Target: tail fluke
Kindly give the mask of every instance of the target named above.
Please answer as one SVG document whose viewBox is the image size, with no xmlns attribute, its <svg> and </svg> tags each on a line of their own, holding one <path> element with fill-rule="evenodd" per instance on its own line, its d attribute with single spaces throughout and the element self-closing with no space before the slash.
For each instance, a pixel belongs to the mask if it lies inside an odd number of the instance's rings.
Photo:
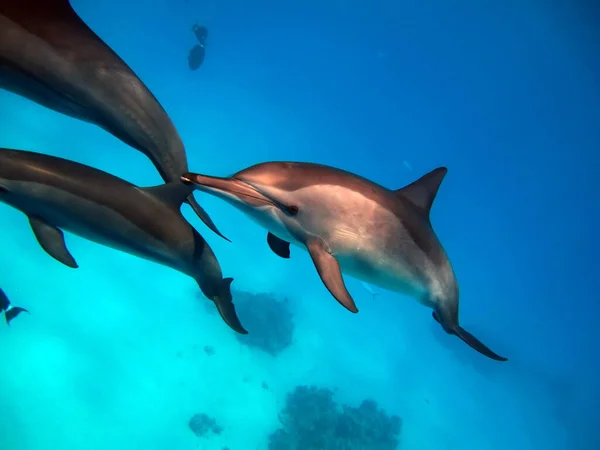
<svg viewBox="0 0 600 450">
<path fill-rule="evenodd" d="M 237 315 L 230 290 L 230 285 L 234 278 L 224 278 L 218 294 L 212 298 L 218 310 L 221 317 L 230 328 L 241 334 L 249 334 L 242 325 Z"/>
<path fill-rule="evenodd" d="M 458 325 L 451 326 L 451 329 L 444 328 L 448 333 L 453 334 L 457 336 L 471 347 L 480 353 L 494 360 L 499 361 L 507 361 L 508 359 L 504 357 L 498 355 L 491 350 L 475 337 L 467 331 Z M 442 323 L 437 313 L 433 311 L 432 315 L 435 320 L 442 325 Z"/>
<path fill-rule="evenodd" d="M 21 313 L 24 312 L 29 313 L 29 311 L 23 308 L 19 307 L 15 307 L 11 306 L 10 308 L 5 311 L 5 318 L 7 325 L 10 325 L 10 322 Z"/>
<path fill-rule="evenodd" d="M 26 312 L 29 313 L 29 311 L 25 309 L 20 307 L 12 306 L 7 296 L 4 291 L 0 288 L 0 313 L 4 312 L 6 323 L 10 326 L 10 322 L 22 312 Z"/>
<path fill-rule="evenodd" d="M 499 361 L 507 361 L 507 358 L 498 355 L 491 350 L 475 337 L 467 331 L 460 327 L 461 326 L 456 326 L 454 332 L 457 336 L 471 347 L 482 354 L 494 360 Z"/>
</svg>

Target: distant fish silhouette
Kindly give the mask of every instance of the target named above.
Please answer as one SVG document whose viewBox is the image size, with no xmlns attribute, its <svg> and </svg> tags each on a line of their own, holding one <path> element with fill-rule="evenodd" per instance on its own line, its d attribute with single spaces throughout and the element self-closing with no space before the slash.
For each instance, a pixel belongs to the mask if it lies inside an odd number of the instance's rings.
<svg viewBox="0 0 600 450">
<path fill-rule="evenodd" d="M 193 31 L 201 46 L 204 47 L 208 33 L 208 31 L 206 27 L 195 24 L 192 28 L 192 32 Z"/>
<path fill-rule="evenodd" d="M 188 58 L 188 64 L 191 70 L 195 71 L 201 66 L 204 61 L 205 55 L 205 48 L 208 31 L 206 27 L 196 24 L 191 28 L 196 37 L 199 43 L 192 48 L 189 53 Z"/>
<path fill-rule="evenodd" d="M 204 60 L 205 54 L 205 48 L 200 45 L 195 45 L 190 51 L 188 57 L 188 63 L 191 70 L 194 71 L 198 69 L 202 64 Z"/>
<path fill-rule="evenodd" d="M 6 323 L 10 325 L 11 320 L 18 316 L 22 312 L 30 312 L 23 308 L 11 305 L 9 300 L 4 291 L 0 287 L 0 313 L 4 312 Z"/>
</svg>

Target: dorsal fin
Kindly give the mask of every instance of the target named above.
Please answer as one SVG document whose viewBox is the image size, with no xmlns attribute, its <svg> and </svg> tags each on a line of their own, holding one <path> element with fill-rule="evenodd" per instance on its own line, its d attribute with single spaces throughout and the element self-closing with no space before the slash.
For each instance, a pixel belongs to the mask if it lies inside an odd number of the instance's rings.
<svg viewBox="0 0 600 450">
<path fill-rule="evenodd" d="M 399 195 L 408 200 L 423 211 L 428 217 L 433 202 L 438 191 L 440 185 L 448 170 L 446 167 L 439 167 L 426 174 L 412 183 L 402 188 L 395 191 L 397 195 Z"/>
<path fill-rule="evenodd" d="M 157 198 L 164 203 L 172 206 L 177 209 L 180 209 L 181 205 L 185 202 L 187 198 L 194 190 L 193 186 L 184 184 L 179 181 L 163 184 L 157 186 L 142 188 L 138 188 L 143 191 Z"/>
</svg>

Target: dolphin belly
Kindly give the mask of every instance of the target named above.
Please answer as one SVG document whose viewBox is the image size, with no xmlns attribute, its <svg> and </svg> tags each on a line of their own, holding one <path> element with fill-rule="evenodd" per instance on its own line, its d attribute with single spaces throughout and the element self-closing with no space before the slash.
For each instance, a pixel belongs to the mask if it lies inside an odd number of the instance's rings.
<svg viewBox="0 0 600 450">
<path fill-rule="evenodd" d="M 422 268 L 427 262 L 427 258 L 407 236 L 407 232 L 401 220 L 389 210 L 355 192 L 348 192 L 343 195 L 347 202 L 345 209 L 338 209 L 335 216 L 331 216 L 318 231 L 329 245 L 332 253 L 339 261 L 342 272 L 352 277 L 380 287 L 384 289 L 410 296 L 419 300 L 426 297 L 427 285 Z"/>
<path fill-rule="evenodd" d="M 427 289 L 417 273 L 408 265 L 396 260 L 391 262 L 385 258 L 374 260 L 367 258 L 362 258 L 358 255 L 346 255 L 342 256 L 337 256 L 341 269 L 344 274 L 356 279 L 387 290 L 415 298 L 422 303 L 426 305 L 426 295 Z"/>
</svg>

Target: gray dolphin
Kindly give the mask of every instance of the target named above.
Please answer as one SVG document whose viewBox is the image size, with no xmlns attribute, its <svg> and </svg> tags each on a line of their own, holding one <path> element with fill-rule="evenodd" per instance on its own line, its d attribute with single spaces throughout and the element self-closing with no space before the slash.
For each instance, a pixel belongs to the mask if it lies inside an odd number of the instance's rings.
<svg viewBox="0 0 600 450">
<path fill-rule="evenodd" d="M 210 246 L 182 216 L 180 206 L 194 189 L 178 181 L 150 188 L 140 188 L 124 180 L 97 169 L 57 157 L 20 150 L 0 149 L 0 201 L 12 206 L 26 214 L 34 234 L 42 248 L 51 256 L 68 267 L 77 269 L 78 265 L 66 246 L 62 230 L 66 230 L 87 239 L 172 268 L 190 276 L 196 281 L 205 296 L 214 302 L 223 320 L 235 331 L 246 334 L 237 316 L 230 291 L 231 278 L 223 278 L 220 266 Z"/>
<path fill-rule="evenodd" d="M 29 312 L 29 311 L 21 307 L 16 306 L 12 305 L 10 301 L 4 291 L 0 287 L 0 313 L 4 312 L 6 322 L 9 326 L 11 321 L 21 313 L 24 312 Z"/>
<path fill-rule="evenodd" d="M 120 57 L 85 24 L 72 8 L 68 0 L 0 0 L 0 87 L 24 97 L 55 111 L 97 125 L 150 158 L 165 182 L 178 181 L 181 174 L 189 169 L 183 143 L 173 123 L 159 102 L 145 85 Z M 216 233 L 224 238 L 208 215 L 191 195 L 187 201 L 204 223 Z"/>
<path fill-rule="evenodd" d="M 357 175 L 335 168 L 316 164 L 293 162 L 268 162 L 249 167 L 226 179 L 191 173 L 183 174 L 182 181 L 225 199 L 269 231 L 268 244 L 277 255 L 288 259 L 290 255 L 290 242 L 307 249 L 324 284 L 337 301 L 352 312 L 359 312 L 345 285 L 340 271 L 374 285 L 411 296 L 424 305 L 433 309 L 433 316 L 448 334 L 455 334 L 474 349 L 495 360 L 505 361 L 459 325 L 458 318 L 459 291 L 454 272 L 444 250 L 432 228 L 429 217 L 430 209 L 441 182 L 447 172 L 446 167 L 436 169 L 404 188 L 393 191 Z"/>
</svg>

